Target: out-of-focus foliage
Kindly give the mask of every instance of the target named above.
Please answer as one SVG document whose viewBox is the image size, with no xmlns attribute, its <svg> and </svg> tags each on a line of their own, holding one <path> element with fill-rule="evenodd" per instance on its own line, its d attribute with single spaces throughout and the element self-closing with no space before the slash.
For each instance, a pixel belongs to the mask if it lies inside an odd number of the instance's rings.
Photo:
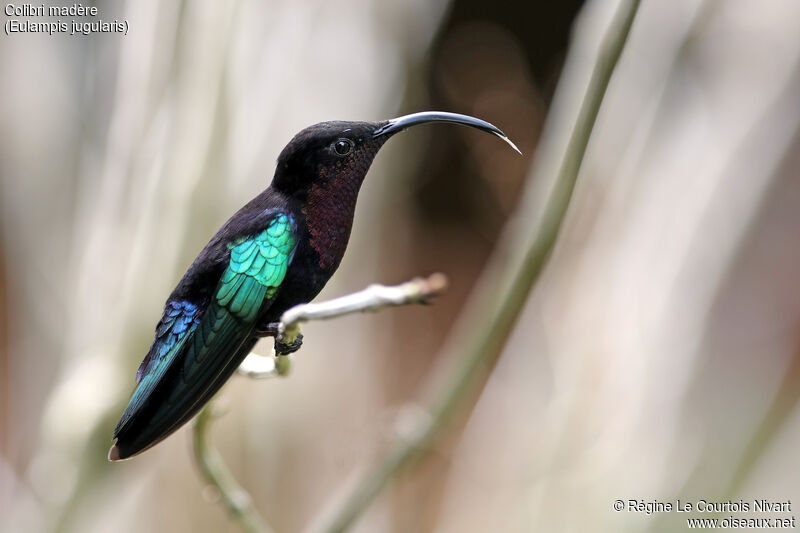
<svg viewBox="0 0 800 533">
<path fill-rule="evenodd" d="M 481 134 L 438 126 L 400 136 L 384 148 L 363 188 L 348 254 L 323 298 L 440 269 L 450 275 L 454 289 L 429 309 L 412 308 L 309 325 L 290 379 L 265 382 L 234 378 L 220 396 L 227 414 L 214 425 L 214 439 L 262 513 L 279 532 L 301 529 L 357 467 L 368 464 L 385 435 L 390 412 L 414 397 L 422 376 L 516 200 L 547 112 L 553 134 L 539 143 L 541 154 L 557 153 L 573 121 L 612 2 L 589 2 L 572 26 L 575 5 L 414 2 L 126 2 L 97 4 L 104 19 L 128 19 L 128 36 L 1 35 L 0 45 L 0 528 L 11 531 L 234 531 L 231 521 L 198 482 L 185 429 L 132 462 L 109 465 L 104 454 L 167 294 L 203 244 L 234 210 L 268 184 L 277 154 L 294 132 L 326 118 L 376 120 L 419 109 L 440 108 L 482 116 L 504 129 L 525 151 L 525 160 Z M 800 385 L 800 251 L 799 246 L 800 7 L 793 1 L 644 1 L 600 114 L 565 229 L 550 263 L 485 390 L 435 451 L 381 498 L 356 528 L 360 531 L 672 531 L 686 528 L 678 514 L 648 516 L 612 510 L 614 499 L 800 499 L 794 456 L 800 434 L 795 406 Z M 570 53 L 551 101 L 570 25 Z M 535 162 L 548 176 L 555 162 L 545 157 Z"/>
</svg>

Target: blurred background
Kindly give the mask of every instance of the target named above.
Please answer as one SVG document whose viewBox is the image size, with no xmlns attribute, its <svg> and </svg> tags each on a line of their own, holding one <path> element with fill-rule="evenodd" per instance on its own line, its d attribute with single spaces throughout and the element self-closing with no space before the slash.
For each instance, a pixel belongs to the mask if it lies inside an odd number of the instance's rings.
<svg viewBox="0 0 800 533">
<path fill-rule="evenodd" d="M 195 470 L 187 427 L 135 460 L 113 465 L 105 460 L 114 426 L 133 388 L 135 373 L 170 290 L 208 239 L 232 213 L 269 183 L 280 148 L 301 128 L 326 119 L 379 120 L 428 108 L 472 114 L 497 124 L 522 148 L 522 159 L 495 139 L 460 127 L 430 126 L 399 135 L 381 151 L 362 189 L 348 254 L 321 299 L 441 270 L 451 278 L 451 290 L 435 304 L 309 324 L 289 379 L 256 381 L 234 376 L 216 402 L 225 413 L 212 427 L 214 441 L 266 519 L 278 532 L 300 531 L 330 502 L 355 470 L 370 463 L 391 434 L 391 421 L 401 405 L 417 400 L 443 340 L 522 194 L 545 198 L 615 2 L 431 0 L 343 2 L 229 1 L 163 2 L 96 2 L 102 20 L 128 20 L 128 35 L 3 34 L 0 42 L 0 530 L 11 532 L 239 531 Z M 396 479 L 354 528 L 361 532 L 683 531 L 685 516 L 613 512 L 613 500 L 791 500 L 799 503 L 800 372 L 800 2 L 652 0 L 643 2 L 598 119 L 560 241 L 499 362 L 430 454 Z"/>
</svg>

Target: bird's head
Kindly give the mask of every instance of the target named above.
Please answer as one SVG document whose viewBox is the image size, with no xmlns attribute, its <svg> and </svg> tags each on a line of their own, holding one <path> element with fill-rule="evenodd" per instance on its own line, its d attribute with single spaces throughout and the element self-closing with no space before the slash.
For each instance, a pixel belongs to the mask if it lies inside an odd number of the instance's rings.
<svg viewBox="0 0 800 533">
<path fill-rule="evenodd" d="M 379 149 L 391 136 L 412 126 L 428 123 L 443 122 L 466 125 L 496 135 L 508 143 L 518 152 L 517 147 L 497 128 L 488 122 L 465 115 L 441 112 L 420 112 L 381 122 L 351 122 L 341 121 L 323 122 L 304 129 L 293 138 L 280 154 L 272 187 L 284 193 L 304 201 L 318 191 L 344 188 L 354 199 L 373 160 Z"/>
<path fill-rule="evenodd" d="M 376 123 L 358 122 L 325 122 L 309 127 L 297 134 L 280 154 L 272 188 L 294 199 L 305 218 L 305 226 L 310 234 L 309 243 L 319 256 L 319 267 L 331 273 L 337 268 L 346 248 L 352 224 L 358 192 L 365 176 L 378 150 L 394 134 L 412 126 L 432 122 L 447 122 L 468 125 L 493 134 L 509 143 L 515 150 L 519 151 L 499 129 L 489 123 L 469 116 L 439 112 L 422 112 Z"/>
</svg>

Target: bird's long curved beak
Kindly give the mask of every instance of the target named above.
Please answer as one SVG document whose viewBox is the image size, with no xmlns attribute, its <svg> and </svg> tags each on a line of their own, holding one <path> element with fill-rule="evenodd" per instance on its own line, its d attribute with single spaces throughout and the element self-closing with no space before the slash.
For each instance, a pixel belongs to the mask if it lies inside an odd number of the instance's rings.
<svg viewBox="0 0 800 533">
<path fill-rule="evenodd" d="M 426 111 L 407 115 L 392 119 L 384 123 L 374 131 L 373 137 L 377 137 L 385 135 L 391 135 L 416 125 L 435 122 L 441 122 L 466 125 L 494 135 L 500 138 L 507 143 L 517 152 L 522 155 L 521 151 L 517 147 L 500 129 L 490 123 L 477 118 L 461 114 L 433 111 Z"/>
</svg>

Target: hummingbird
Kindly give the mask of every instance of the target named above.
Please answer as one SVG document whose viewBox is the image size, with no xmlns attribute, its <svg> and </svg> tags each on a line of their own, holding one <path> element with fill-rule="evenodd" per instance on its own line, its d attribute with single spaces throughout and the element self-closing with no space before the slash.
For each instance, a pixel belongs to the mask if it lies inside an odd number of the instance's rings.
<svg viewBox="0 0 800 533">
<path fill-rule="evenodd" d="M 168 298 L 153 341 L 136 374 L 136 388 L 112 435 L 115 441 L 108 454 L 110 461 L 124 460 L 151 448 L 190 420 L 227 381 L 261 337 L 274 337 L 276 354 L 289 354 L 301 347 L 302 337 L 287 345 L 279 340 L 278 327 L 281 315 L 291 307 L 313 300 L 340 265 L 348 243 L 359 189 L 379 149 L 393 135 L 415 125 L 438 122 L 461 124 L 493 134 L 521 152 L 501 130 L 485 121 L 466 115 L 443 112 L 420 112 L 381 122 L 332 121 L 315 124 L 299 132 L 280 153 L 271 184 L 232 216 L 200 252 Z"/>
</svg>

